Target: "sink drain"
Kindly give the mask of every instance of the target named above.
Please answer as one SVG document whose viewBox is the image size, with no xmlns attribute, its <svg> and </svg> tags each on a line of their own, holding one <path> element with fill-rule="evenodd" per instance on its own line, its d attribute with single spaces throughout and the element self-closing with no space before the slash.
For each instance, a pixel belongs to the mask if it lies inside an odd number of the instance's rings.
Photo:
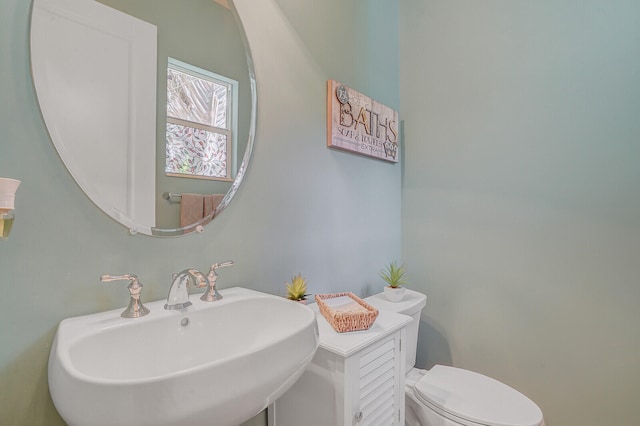
<svg viewBox="0 0 640 426">
<path fill-rule="evenodd" d="M 181 321 L 181 326 L 187 326 L 189 323 L 189 319 L 185 317 Z"/>
</svg>

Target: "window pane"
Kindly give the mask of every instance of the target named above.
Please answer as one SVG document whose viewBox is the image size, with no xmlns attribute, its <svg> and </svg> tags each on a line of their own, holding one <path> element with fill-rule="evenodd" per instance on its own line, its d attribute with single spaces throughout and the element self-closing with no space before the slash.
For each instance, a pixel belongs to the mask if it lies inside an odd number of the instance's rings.
<svg viewBox="0 0 640 426">
<path fill-rule="evenodd" d="M 218 178 L 227 178 L 227 139 L 226 135 L 172 123 L 167 123 L 166 144 L 166 173 L 182 174 Z"/>
<path fill-rule="evenodd" d="M 228 129 L 227 122 L 227 87 L 223 85 L 178 71 L 174 69 L 168 68 L 167 81 L 167 112 L 169 116 L 221 128 Z"/>
</svg>

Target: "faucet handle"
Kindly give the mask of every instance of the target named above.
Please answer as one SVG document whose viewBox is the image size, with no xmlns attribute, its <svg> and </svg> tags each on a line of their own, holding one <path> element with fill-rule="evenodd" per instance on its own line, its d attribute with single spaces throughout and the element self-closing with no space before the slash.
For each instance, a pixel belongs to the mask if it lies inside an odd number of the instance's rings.
<svg viewBox="0 0 640 426">
<path fill-rule="evenodd" d="M 216 270 L 223 267 L 232 266 L 235 262 L 232 260 L 219 263 L 215 263 L 211 265 L 209 272 L 207 276 L 208 281 L 208 285 L 205 291 L 201 297 L 201 300 L 209 302 L 216 301 L 222 299 L 222 295 L 218 292 L 216 286 L 217 274 Z"/>
<path fill-rule="evenodd" d="M 128 307 L 122 312 L 121 316 L 125 318 L 136 318 L 141 317 L 149 313 L 149 309 L 143 306 L 140 296 L 143 286 L 135 274 L 127 274 L 123 275 L 103 275 L 99 278 L 101 282 L 106 282 L 126 280 L 131 281 L 127 287 L 130 293 L 130 299 Z"/>
<path fill-rule="evenodd" d="M 106 275 L 101 275 L 100 280 L 102 282 L 118 281 L 123 280 L 130 280 L 133 285 L 134 281 L 139 284 L 139 281 L 137 275 L 133 274 L 129 273 L 131 274 L 117 275 L 112 275 L 104 274 Z"/>
<path fill-rule="evenodd" d="M 210 278 L 215 271 L 216 270 L 220 268 L 234 265 L 234 261 L 233 260 L 229 260 L 224 262 L 219 263 L 215 263 L 211 265 L 210 270 L 208 274 Z"/>
</svg>

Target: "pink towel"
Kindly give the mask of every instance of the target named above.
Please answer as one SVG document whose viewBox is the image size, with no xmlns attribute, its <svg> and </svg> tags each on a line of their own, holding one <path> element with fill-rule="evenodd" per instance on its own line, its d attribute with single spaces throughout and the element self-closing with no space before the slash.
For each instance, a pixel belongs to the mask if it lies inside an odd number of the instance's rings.
<svg viewBox="0 0 640 426">
<path fill-rule="evenodd" d="M 183 193 L 181 198 L 180 221 L 180 226 L 184 227 L 202 220 L 203 219 L 204 203 L 204 196 L 200 194 Z"/>
<path fill-rule="evenodd" d="M 181 228 L 201 221 L 205 218 L 212 219 L 215 215 L 215 210 L 224 197 L 224 194 L 209 194 L 205 195 L 201 194 L 197 194 L 183 193 L 181 200 L 180 222 Z"/>
<path fill-rule="evenodd" d="M 212 194 L 205 196 L 205 206 L 204 210 L 205 214 L 205 217 L 216 210 L 218 206 L 226 194 Z M 212 216 L 215 217 L 215 214 Z"/>
</svg>

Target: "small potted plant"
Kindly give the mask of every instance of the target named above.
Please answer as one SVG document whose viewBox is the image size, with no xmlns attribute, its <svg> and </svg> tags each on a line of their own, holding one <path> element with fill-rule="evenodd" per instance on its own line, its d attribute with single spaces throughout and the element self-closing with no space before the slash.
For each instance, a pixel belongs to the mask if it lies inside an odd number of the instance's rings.
<svg viewBox="0 0 640 426">
<path fill-rule="evenodd" d="M 305 279 L 299 274 L 291 278 L 291 283 L 286 283 L 287 291 L 287 298 L 298 302 L 306 305 L 307 302 L 306 297 L 308 294 L 306 293 L 307 289 L 307 283 Z"/>
<path fill-rule="evenodd" d="M 384 269 L 379 274 L 388 285 L 384 287 L 384 293 L 387 299 L 392 302 L 398 302 L 402 300 L 406 289 L 402 286 L 406 283 L 405 273 L 406 275 L 406 266 L 403 264 L 399 266 L 393 261 Z"/>
</svg>

